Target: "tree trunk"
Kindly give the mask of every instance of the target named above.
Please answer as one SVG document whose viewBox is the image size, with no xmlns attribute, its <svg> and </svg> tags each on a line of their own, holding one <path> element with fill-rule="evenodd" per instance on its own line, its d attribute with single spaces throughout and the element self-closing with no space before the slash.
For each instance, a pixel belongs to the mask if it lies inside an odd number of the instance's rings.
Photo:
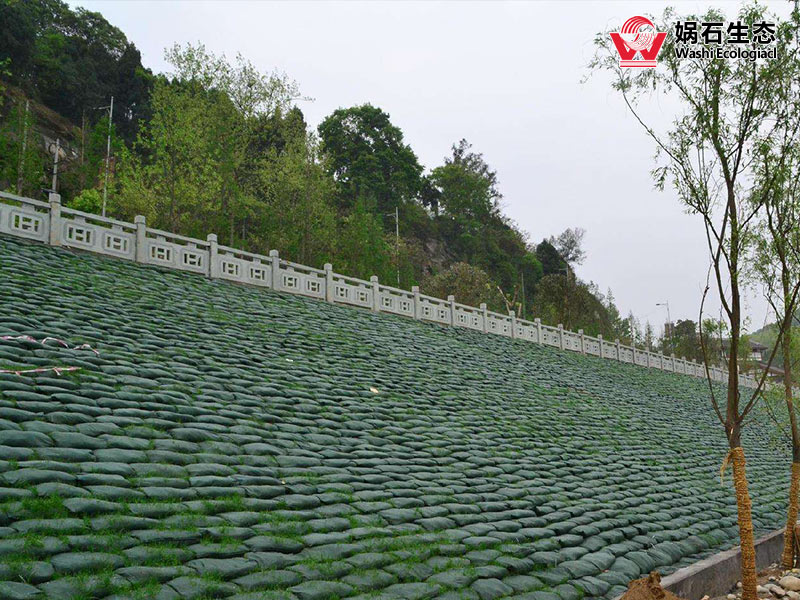
<svg viewBox="0 0 800 600">
<path fill-rule="evenodd" d="M 738 524 L 740 537 L 741 551 L 742 600 L 757 600 L 757 587 L 755 553 L 753 527 L 751 513 L 751 503 L 746 476 L 744 451 L 741 446 L 735 446 L 730 452 L 733 465 L 733 475 L 737 504 Z"/>
<path fill-rule="evenodd" d="M 791 479 L 789 495 L 789 502 L 787 522 L 784 537 L 784 547 L 782 557 L 782 565 L 784 569 L 790 569 L 794 567 L 794 531 L 797 520 L 798 512 L 798 493 L 800 490 L 800 462 L 794 460 L 791 467 Z"/>
<path fill-rule="evenodd" d="M 792 378 L 792 362 L 791 357 L 792 335 L 791 328 L 792 318 L 782 338 L 782 345 L 784 360 L 784 390 L 791 430 L 793 453 L 793 460 L 791 468 L 791 479 L 789 496 L 787 522 L 784 537 L 784 548 L 782 558 L 782 565 L 787 569 L 793 568 L 794 558 L 794 531 L 798 515 L 798 494 L 800 490 L 800 438 L 793 401 Z M 788 280 L 784 271 L 784 296 L 788 296 Z"/>
</svg>

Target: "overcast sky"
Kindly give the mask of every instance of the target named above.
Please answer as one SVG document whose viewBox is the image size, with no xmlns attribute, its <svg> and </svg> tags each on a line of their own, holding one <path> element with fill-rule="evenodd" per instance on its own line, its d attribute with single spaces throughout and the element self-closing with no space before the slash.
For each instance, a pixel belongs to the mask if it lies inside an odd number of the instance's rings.
<svg viewBox="0 0 800 600">
<path fill-rule="evenodd" d="M 670 4 L 681 13 L 702 12 L 711 4 L 734 17 L 738 2 L 444 2 L 174 2 L 69 0 L 71 4 L 99 11 L 141 49 L 143 64 L 156 72 L 168 70 L 162 50 L 175 42 L 203 42 L 211 52 L 234 56 L 238 51 L 264 71 L 280 69 L 299 82 L 302 93 L 315 99 L 300 106 L 313 127 L 336 108 L 369 102 L 387 111 L 427 169 L 439 165 L 453 143 L 465 137 L 498 173 L 506 213 L 536 242 L 570 227 L 586 228 L 587 261 L 577 269 L 580 278 L 611 289 L 622 314 L 630 310 L 659 329 L 667 316 L 655 303 L 669 301 L 673 320 L 696 317 L 709 263 L 700 218 L 685 214 L 673 191 L 656 192 L 650 176 L 655 148 L 601 75 L 583 84 L 595 34 L 642 12 L 659 13 Z M 758 294 L 750 293 L 746 302 L 752 330 L 763 326 L 768 308 Z M 649 108 L 667 124 L 668 110 L 656 103 Z M 787 2 L 769 5 L 781 13 L 789 12 Z"/>
</svg>

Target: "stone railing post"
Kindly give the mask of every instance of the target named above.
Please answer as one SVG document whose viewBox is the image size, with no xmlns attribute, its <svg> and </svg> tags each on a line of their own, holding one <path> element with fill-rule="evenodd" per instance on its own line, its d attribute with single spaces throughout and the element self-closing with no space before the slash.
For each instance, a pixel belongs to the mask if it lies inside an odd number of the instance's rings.
<svg viewBox="0 0 800 600">
<path fill-rule="evenodd" d="M 482 312 L 483 318 L 482 329 L 483 333 L 488 333 L 488 312 L 486 303 L 481 303 L 479 307 Z"/>
<path fill-rule="evenodd" d="M 597 337 L 599 341 L 599 355 L 602 359 L 604 357 L 604 353 L 603 338 L 602 334 L 598 334 Z"/>
<path fill-rule="evenodd" d="M 370 281 L 372 289 L 372 295 L 373 301 L 372 306 L 372 310 L 376 312 L 380 312 L 380 303 L 379 282 L 377 276 L 374 275 L 370 277 Z"/>
<path fill-rule="evenodd" d="M 584 330 L 579 328 L 578 332 L 580 339 L 580 349 L 581 353 L 585 355 L 586 353 L 585 337 Z"/>
<path fill-rule="evenodd" d="M 269 254 L 271 266 L 271 285 L 273 290 L 278 291 L 280 290 L 280 259 L 278 250 L 273 249 L 269 251 Z"/>
<path fill-rule="evenodd" d="M 218 240 L 216 234 L 211 233 L 207 235 L 207 241 L 209 244 L 209 261 L 208 276 L 213 279 L 220 277 L 218 257 Z"/>
<path fill-rule="evenodd" d="M 622 361 L 621 348 L 620 340 L 619 339 L 615 339 L 615 343 L 617 356 L 618 361 Z"/>
<path fill-rule="evenodd" d="M 414 314 L 413 319 L 419 320 L 421 315 L 421 311 L 420 290 L 419 286 L 415 285 L 416 286 L 412 286 L 413 300 L 413 310 Z"/>
<path fill-rule="evenodd" d="M 558 324 L 559 336 L 559 346 L 561 350 L 565 350 L 564 337 L 564 329 L 563 324 Z"/>
<path fill-rule="evenodd" d="M 134 222 L 136 226 L 136 235 L 135 258 L 137 263 L 147 263 L 147 250 L 146 227 L 146 220 L 144 215 L 136 215 L 134 218 Z"/>
<path fill-rule="evenodd" d="M 677 372 L 676 365 L 676 358 L 673 352 L 670 357 L 671 359 L 671 371 L 673 372 Z"/>
<path fill-rule="evenodd" d="M 516 339 L 516 316 L 515 311 L 511 310 L 510 312 L 509 310 L 509 315 L 511 318 L 511 337 L 512 339 Z"/>
<path fill-rule="evenodd" d="M 331 263 L 325 263 L 323 268 L 325 272 L 326 287 L 325 288 L 325 298 L 327 302 L 334 303 L 334 291 L 333 272 Z"/>
<path fill-rule="evenodd" d="M 535 318 L 534 321 L 535 324 L 537 329 L 537 342 L 540 344 L 544 344 L 542 335 L 543 333 L 541 319 L 539 318 Z"/>
<path fill-rule="evenodd" d="M 49 244 L 53 246 L 60 246 L 62 233 L 61 229 L 61 198 L 59 194 L 54 192 L 50 192 L 48 197 L 50 209 L 49 216 Z"/>
<path fill-rule="evenodd" d="M 455 295 L 448 295 L 447 300 L 449 304 L 450 316 L 450 325 L 455 327 L 456 322 L 456 318 Z"/>
</svg>

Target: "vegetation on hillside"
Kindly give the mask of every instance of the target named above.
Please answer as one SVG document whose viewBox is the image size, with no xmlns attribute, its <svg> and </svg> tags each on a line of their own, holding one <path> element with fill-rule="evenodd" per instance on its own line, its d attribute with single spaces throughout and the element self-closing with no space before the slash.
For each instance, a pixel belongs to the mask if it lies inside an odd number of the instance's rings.
<svg viewBox="0 0 800 600">
<path fill-rule="evenodd" d="M 458 301 L 485 301 L 494 310 L 516 310 L 516 314 L 631 342 L 645 339 L 628 318 L 621 319 L 611 297 L 599 294 L 596 285 L 579 281 L 573 268 L 582 261 L 581 230 L 570 230 L 537 245 L 502 212 L 499 177 L 484 156 L 463 139 L 456 140 L 440 165 L 426 170 L 389 113 L 368 103 L 334 111 L 314 130 L 307 124 L 300 107 L 300 86 L 282 72 L 262 73 L 241 55 L 232 60 L 208 52 L 202 45 L 168 48 L 165 53 L 171 72 L 156 75 L 142 66 L 137 47 L 98 13 L 65 5 L 61 0 L 1 0 L 0 5 L 0 54 L 3 58 L 0 121 L 0 188 L 38 198 L 49 187 L 55 138 L 61 141 L 58 189 L 66 205 L 93 212 L 101 211 L 106 162 L 107 107 L 114 96 L 108 206 L 108 214 L 125 220 L 142 213 L 153 226 L 201 238 L 214 231 L 222 243 L 262 253 L 274 248 L 291 260 L 317 266 L 330 261 L 339 271 L 364 278 L 377 274 L 381 281 L 407 288 L 417 283 L 425 293 L 443 293 L 442 283 L 458 278 L 468 264 L 472 276 L 458 284 Z"/>
</svg>

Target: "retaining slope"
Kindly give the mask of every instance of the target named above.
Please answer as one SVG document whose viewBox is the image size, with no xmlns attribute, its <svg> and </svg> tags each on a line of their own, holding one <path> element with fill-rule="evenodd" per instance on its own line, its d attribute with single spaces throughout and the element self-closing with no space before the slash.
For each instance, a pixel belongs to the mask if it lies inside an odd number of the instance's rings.
<svg viewBox="0 0 800 600">
<path fill-rule="evenodd" d="M 0 369 L 77 365 L 81 371 L 0 377 L 0 597 L 236 598 L 321 600 L 339 598 L 525 598 L 557 600 L 616 596 L 628 580 L 656 567 L 665 573 L 734 544 L 737 532 L 730 477 L 720 486 L 719 466 L 727 447 L 707 400 L 707 382 L 518 341 L 353 309 L 0 237 L 0 335 L 52 336 L 99 349 L 100 354 L 16 341 L 0 342 Z M 769 425 L 757 415 L 744 434 L 757 530 L 778 529 L 784 516 L 789 453 L 771 445 Z"/>
</svg>

